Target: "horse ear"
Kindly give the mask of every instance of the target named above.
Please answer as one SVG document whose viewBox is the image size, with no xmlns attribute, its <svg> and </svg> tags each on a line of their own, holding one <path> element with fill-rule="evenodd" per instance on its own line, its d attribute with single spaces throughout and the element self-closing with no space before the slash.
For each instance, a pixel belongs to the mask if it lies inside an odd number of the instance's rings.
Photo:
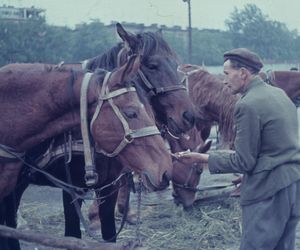
<svg viewBox="0 0 300 250">
<path fill-rule="evenodd" d="M 125 42 L 125 46 L 129 47 L 133 52 L 137 51 L 139 45 L 139 41 L 137 37 L 133 34 L 129 32 L 126 31 L 120 23 L 118 23 L 116 24 L 117 32 L 118 34 L 121 39 Z"/>
<path fill-rule="evenodd" d="M 162 28 L 161 28 L 157 30 L 156 33 L 157 34 L 161 36 L 162 37 L 163 36 L 163 32 Z"/>
<path fill-rule="evenodd" d="M 209 141 L 205 143 L 205 144 L 198 147 L 197 147 L 196 151 L 200 153 L 205 153 L 210 149 L 212 142 L 212 140 L 209 140 Z"/>
</svg>

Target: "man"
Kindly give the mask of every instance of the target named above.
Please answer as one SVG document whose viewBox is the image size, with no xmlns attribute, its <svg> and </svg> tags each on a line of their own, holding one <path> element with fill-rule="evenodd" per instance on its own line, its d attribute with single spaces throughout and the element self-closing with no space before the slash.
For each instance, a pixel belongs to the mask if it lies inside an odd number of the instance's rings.
<svg viewBox="0 0 300 250">
<path fill-rule="evenodd" d="M 295 236 L 296 226 L 300 218 L 300 154 L 298 138 L 298 128 L 296 107 L 282 90 L 264 83 L 257 74 L 263 66 L 259 55 L 245 48 L 238 48 L 224 53 L 224 72 L 226 76 L 226 84 L 231 90 L 233 94 L 240 93 L 242 98 L 236 103 L 234 114 L 234 123 L 236 134 L 234 145 L 236 151 L 222 151 L 218 150 L 209 154 L 181 152 L 176 155 L 178 159 L 186 163 L 198 161 L 207 162 L 210 173 L 239 173 L 244 174 L 241 187 L 242 227 L 242 236 L 240 250 L 269 250 L 274 249 L 279 250 L 292 250 L 295 246 Z"/>
</svg>

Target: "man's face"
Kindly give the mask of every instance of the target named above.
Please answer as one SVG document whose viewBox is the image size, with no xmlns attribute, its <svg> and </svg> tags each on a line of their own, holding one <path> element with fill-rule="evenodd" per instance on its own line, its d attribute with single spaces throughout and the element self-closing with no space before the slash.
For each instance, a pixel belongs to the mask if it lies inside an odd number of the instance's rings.
<svg viewBox="0 0 300 250">
<path fill-rule="evenodd" d="M 224 82 L 228 88 L 229 88 L 233 95 L 241 92 L 244 86 L 244 82 L 242 76 L 242 70 L 240 69 L 235 69 L 231 67 L 231 65 L 230 60 L 226 60 L 224 63 L 223 68 L 224 66 L 224 71 L 225 77 Z"/>
</svg>

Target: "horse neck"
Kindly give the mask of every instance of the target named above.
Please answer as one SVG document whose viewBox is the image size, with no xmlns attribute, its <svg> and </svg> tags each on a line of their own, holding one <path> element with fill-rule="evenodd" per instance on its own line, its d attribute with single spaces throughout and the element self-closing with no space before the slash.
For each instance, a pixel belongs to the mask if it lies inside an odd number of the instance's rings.
<svg viewBox="0 0 300 250">
<path fill-rule="evenodd" d="M 119 52 L 122 51 L 123 46 L 122 48 L 121 44 L 118 44 L 110 49 L 106 52 L 100 55 L 90 59 L 88 59 L 87 68 L 89 70 L 94 71 L 99 68 L 102 68 L 111 71 L 116 68 L 119 67 L 118 62 L 120 56 Z M 121 64 L 125 64 L 127 62 L 125 61 Z"/>
<path fill-rule="evenodd" d="M 220 83 L 218 79 L 214 77 L 206 71 L 202 70 L 198 70 L 198 71 L 194 73 L 189 76 L 189 93 L 194 104 L 199 108 L 204 109 L 210 116 L 211 120 L 218 122 L 219 118 L 221 114 L 222 106 L 224 103 L 226 98 L 223 96 L 224 84 Z M 222 102 L 219 100 L 222 99 Z"/>
<path fill-rule="evenodd" d="M 33 74 L 32 72 L 28 72 L 28 79 L 24 78 L 24 83 L 20 81 L 20 85 L 25 84 L 31 87 L 30 93 L 25 94 L 23 90 L 22 103 L 18 100 L 10 105 L 10 110 L 15 111 L 16 115 L 13 119 L 9 117 L 3 119 L 14 122 L 15 126 L 6 133 L 10 135 L 8 139 L 3 141 L 2 143 L 12 146 L 21 151 L 32 147 L 46 140 L 74 127 L 79 126 L 80 122 L 80 114 L 79 109 L 81 84 L 83 75 L 79 75 L 71 88 L 68 81 L 70 76 L 70 72 L 55 72 L 44 72 L 37 74 Z M 91 103 L 96 100 L 95 91 L 95 84 L 92 83 L 89 89 L 88 102 Z M 25 105 L 26 110 L 34 110 L 34 112 L 23 112 L 23 108 L 17 108 L 21 105 Z M 73 103 L 70 101 L 73 95 Z M 20 86 L 20 89 L 24 88 L 24 86 Z M 5 133 L 5 127 L 2 132 Z M 32 78 L 31 82 L 28 81 Z"/>
<path fill-rule="evenodd" d="M 213 121 L 218 123 L 221 135 L 221 140 L 225 143 L 231 143 L 234 137 L 233 126 L 233 116 L 234 108 L 235 104 L 239 97 L 231 94 L 221 80 L 205 71 L 199 71 L 190 76 L 190 94 L 194 103 L 195 103 L 196 107 L 200 107 L 204 108 L 206 115 Z"/>
<path fill-rule="evenodd" d="M 292 99 L 293 99 L 300 96 L 299 79 L 300 81 L 300 72 L 290 71 L 274 71 L 274 80 L 275 86 L 276 86 L 284 90 L 288 96 Z"/>
</svg>

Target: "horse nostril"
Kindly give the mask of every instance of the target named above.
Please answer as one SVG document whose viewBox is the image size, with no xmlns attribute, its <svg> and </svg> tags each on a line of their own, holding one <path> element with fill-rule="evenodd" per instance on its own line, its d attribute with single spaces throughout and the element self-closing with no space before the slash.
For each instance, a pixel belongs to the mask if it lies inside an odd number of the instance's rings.
<svg viewBox="0 0 300 250">
<path fill-rule="evenodd" d="M 186 126 L 192 128 L 194 126 L 195 122 L 195 117 L 193 113 L 194 112 L 186 111 L 183 114 L 184 122 Z"/>
<path fill-rule="evenodd" d="M 168 176 L 166 171 L 163 175 L 163 178 L 162 179 L 164 184 L 169 185 L 170 178 Z"/>
</svg>

